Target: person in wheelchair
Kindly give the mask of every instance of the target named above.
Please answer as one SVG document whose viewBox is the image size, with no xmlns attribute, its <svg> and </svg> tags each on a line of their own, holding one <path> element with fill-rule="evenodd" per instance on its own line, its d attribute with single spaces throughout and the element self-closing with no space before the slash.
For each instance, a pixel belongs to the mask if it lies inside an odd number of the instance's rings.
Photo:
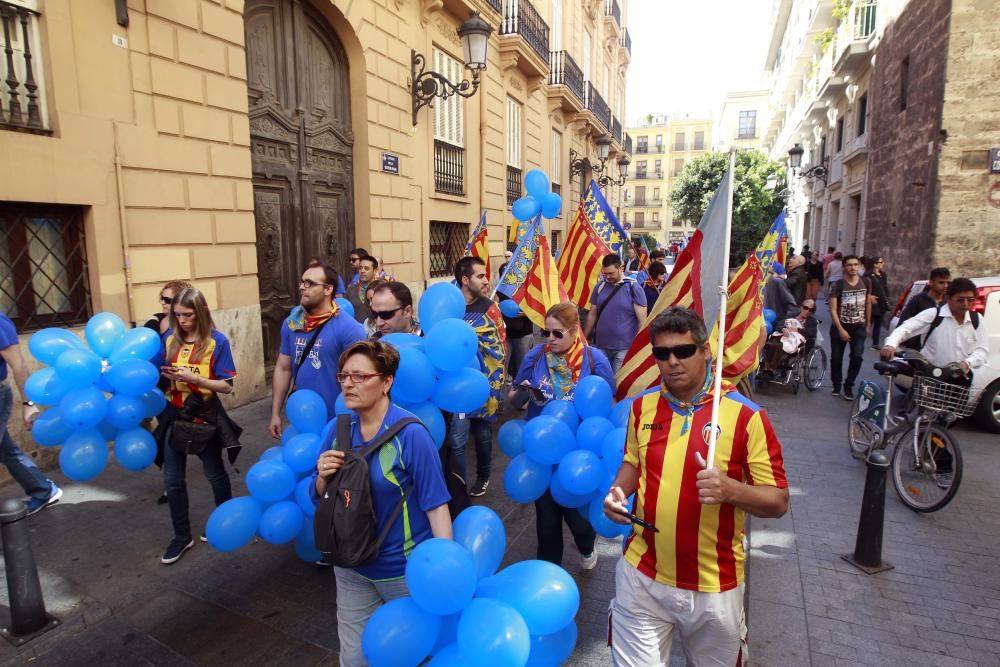
<svg viewBox="0 0 1000 667">
<path fill-rule="evenodd" d="M 785 319 L 782 331 L 775 331 L 768 339 L 765 345 L 762 372 L 773 375 L 789 370 L 795 357 L 800 354 L 806 354 L 815 346 L 818 329 L 818 321 L 814 315 L 816 308 L 815 299 L 805 299 L 801 305 L 797 317 Z"/>
</svg>

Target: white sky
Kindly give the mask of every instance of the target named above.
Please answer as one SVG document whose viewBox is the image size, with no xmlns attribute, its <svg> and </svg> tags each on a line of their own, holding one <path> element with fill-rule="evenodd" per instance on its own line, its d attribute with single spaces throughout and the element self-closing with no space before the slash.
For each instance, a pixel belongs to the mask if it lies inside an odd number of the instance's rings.
<svg viewBox="0 0 1000 667">
<path fill-rule="evenodd" d="M 627 73 L 626 110 L 627 125 L 631 126 L 650 113 L 690 111 L 708 113 L 710 118 L 716 118 L 726 92 L 760 88 L 764 61 L 770 36 L 769 22 L 773 0 L 630 0 L 626 25 L 632 37 L 632 57 Z"/>
</svg>

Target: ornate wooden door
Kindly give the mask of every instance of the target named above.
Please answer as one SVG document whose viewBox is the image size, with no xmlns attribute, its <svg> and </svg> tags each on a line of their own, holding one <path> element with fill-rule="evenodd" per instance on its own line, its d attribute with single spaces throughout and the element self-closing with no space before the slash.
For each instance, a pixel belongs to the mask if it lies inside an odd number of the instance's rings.
<svg viewBox="0 0 1000 667">
<path fill-rule="evenodd" d="M 348 67 L 345 52 L 326 20 L 308 4 L 294 0 L 248 0 L 245 9 L 249 107 L 258 262 L 264 347 L 268 373 L 277 359 L 281 322 L 298 302 L 298 280 L 308 260 L 317 258 L 345 274 L 348 252 L 354 247 L 352 143 Z"/>
</svg>

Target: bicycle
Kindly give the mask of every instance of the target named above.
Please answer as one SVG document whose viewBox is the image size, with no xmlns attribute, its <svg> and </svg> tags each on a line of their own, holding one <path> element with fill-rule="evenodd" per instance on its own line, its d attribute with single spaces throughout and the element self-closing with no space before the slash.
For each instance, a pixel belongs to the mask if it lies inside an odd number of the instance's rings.
<svg viewBox="0 0 1000 667">
<path fill-rule="evenodd" d="M 969 416 L 975 408 L 980 391 L 955 383 L 961 379 L 963 373 L 954 364 L 942 368 L 931 366 L 920 354 L 908 353 L 903 357 L 890 362 L 877 361 L 873 366 L 886 380 L 886 388 L 868 380 L 861 384 L 848 427 L 848 441 L 854 458 L 864 459 L 875 449 L 884 449 L 894 445 L 891 462 L 893 484 L 902 502 L 915 511 L 925 513 L 940 510 L 953 499 L 960 485 L 963 468 L 962 454 L 957 442 L 946 429 L 960 417 Z M 897 375 L 913 376 L 913 386 L 903 399 L 903 410 L 893 410 L 892 383 Z"/>
</svg>

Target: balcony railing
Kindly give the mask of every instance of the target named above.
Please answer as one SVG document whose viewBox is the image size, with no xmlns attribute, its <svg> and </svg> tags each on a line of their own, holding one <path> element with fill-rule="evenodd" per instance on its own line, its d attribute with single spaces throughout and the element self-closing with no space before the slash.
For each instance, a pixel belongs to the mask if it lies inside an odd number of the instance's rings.
<svg viewBox="0 0 1000 667">
<path fill-rule="evenodd" d="M 567 51 L 552 51 L 549 56 L 550 66 L 549 85 L 565 85 L 582 103 L 585 99 L 585 90 L 582 70 Z"/>
<path fill-rule="evenodd" d="M 448 194 L 464 195 L 464 149 L 435 139 L 434 146 L 434 167 L 435 191 Z"/>
<path fill-rule="evenodd" d="M 605 0 L 605 16 L 613 18 L 616 24 L 620 27 L 621 25 L 621 9 L 618 0 Z"/>
<path fill-rule="evenodd" d="M 864 40 L 871 36 L 875 31 L 877 26 L 876 22 L 877 14 L 877 0 L 868 0 L 864 1 L 855 1 L 851 6 L 849 16 L 851 20 L 852 38 L 856 40 Z"/>
<path fill-rule="evenodd" d="M 490 7 L 499 14 L 503 14 L 503 0 L 487 0 Z"/>
<path fill-rule="evenodd" d="M 622 47 L 626 50 L 631 58 L 632 46 L 632 42 L 630 34 L 626 28 L 623 32 L 623 35 L 620 42 Z"/>
<path fill-rule="evenodd" d="M 633 144 L 632 137 L 626 133 L 625 136 L 624 146 L 625 152 L 631 155 L 632 153 Z"/>
<path fill-rule="evenodd" d="M 620 143 L 622 142 L 622 128 L 621 123 L 617 117 L 612 117 L 612 121 L 611 134 L 613 139 Z"/>
<path fill-rule="evenodd" d="M 658 153 L 661 154 L 665 152 L 665 146 L 662 144 L 658 144 L 653 147 L 652 148 L 650 152 Z"/>
<path fill-rule="evenodd" d="M 45 131 L 46 121 L 43 107 L 44 91 L 40 91 L 39 81 L 36 77 L 36 72 L 41 73 L 41 68 L 33 61 L 41 51 L 38 36 L 39 13 L 25 7 L 0 0 L 0 21 L 2 48 L 5 58 L 0 56 L 0 70 L 6 75 L 0 83 L 0 127 Z"/>
<path fill-rule="evenodd" d="M 507 166 L 506 183 L 507 206 L 510 206 L 522 196 L 522 169 L 509 165 Z"/>
<path fill-rule="evenodd" d="M 648 144 L 644 143 L 639 143 L 636 150 L 637 154 L 646 154 L 649 152 L 649 148 Z"/>
<path fill-rule="evenodd" d="M 546 62 L 549 57 L 549 27 L 545 22 L 529 0 L 505 0 L 504 8 L 500 31 L 500 35 L 517 34 L 524 38 L 535 53 Z"/>
<path fill-rule="evenodd" d="M 611 130 L 611 115 L 610 108 L 597 91 L 592 82 L 587 82 L 587 98 L 585 101 L 587 109 L 593 112 L 596 117 L 602 124 L 606 130 Z"/>
</svg>

